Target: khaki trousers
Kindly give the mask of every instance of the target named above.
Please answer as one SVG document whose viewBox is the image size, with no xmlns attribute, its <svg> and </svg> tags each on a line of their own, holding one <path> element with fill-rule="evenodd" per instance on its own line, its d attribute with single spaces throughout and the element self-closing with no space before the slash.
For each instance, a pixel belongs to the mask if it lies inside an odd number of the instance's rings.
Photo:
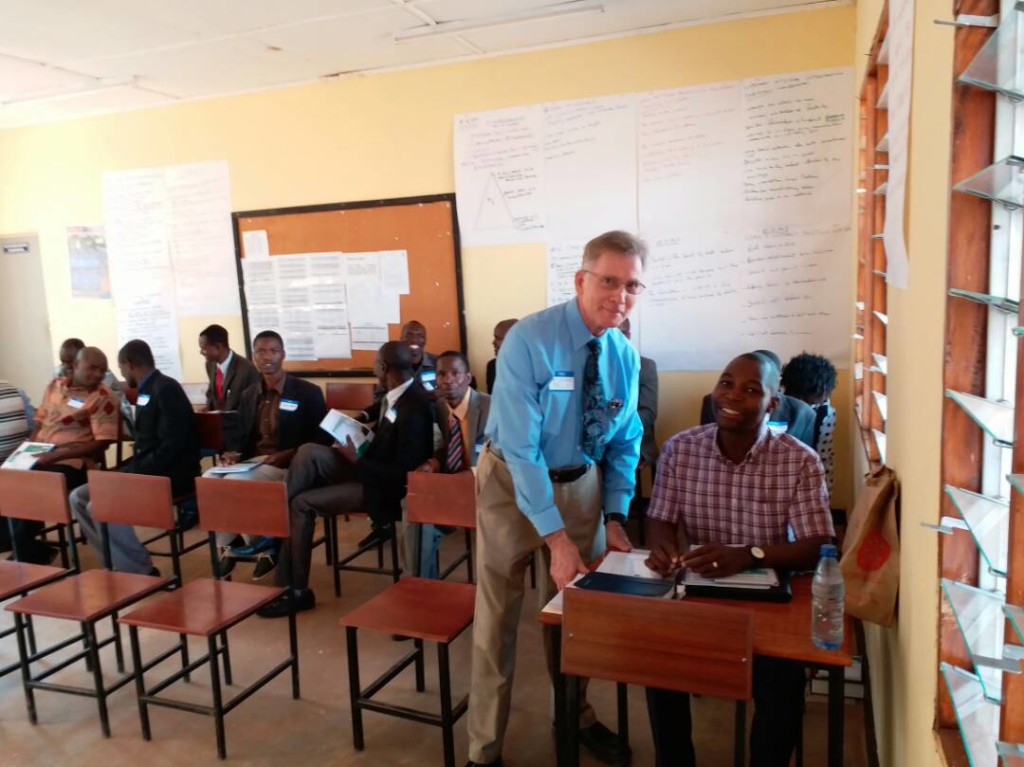
<svg viewBox="0 0 1024 767">
<path fill-rule="evenodd" d="M 516 504 L 512 478 L 506 464 L 485 447 L 478 462 L 476 478 L 477 506 L 477 577 L 470 698 L 468 714 L 469 760 L 486 764 L 500 757 L 509 714 L 516 657 L 517 632 L 525 589 L 524 578 L 530 554 L 538 552 L 539 599 L 542 607 L 557 593 L 549 572 L 549 550 L 531 523 Z M 605 551 L 605 536 L 601 510 L 600 476 L 598 470 L 592 469 L 574 483 L 553 484 L 555 503 L 561 513 L 566 533 L 577 547 L 584 562 L 590 562 Z M 595 721 L 593 709 L 586 701 L 584 684 L 581 699 L 580 727 L 587 727 Z M 551 650 L 555 632 L 544 627 L 545 651 L 549 674 L 554 675 Z"/>
</svg>

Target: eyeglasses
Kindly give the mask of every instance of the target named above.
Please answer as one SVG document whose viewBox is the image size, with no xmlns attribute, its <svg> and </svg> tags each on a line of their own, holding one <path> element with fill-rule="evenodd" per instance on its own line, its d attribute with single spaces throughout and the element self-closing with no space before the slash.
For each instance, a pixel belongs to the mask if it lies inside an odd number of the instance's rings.
<svg viewBox="0 0 1024 767">
<path fill-rule="evenodd" d="M 624 288 L 629 295 L 638 295 L 642 294 L 646 286 L 638 280 L 633 280 L 623 281 L 615 277 L 601 274 L 585 268 L 581 270 L 596 277 L 597 277 L 601 288 L 605 290 L 617 292 Z"/>
</svg>

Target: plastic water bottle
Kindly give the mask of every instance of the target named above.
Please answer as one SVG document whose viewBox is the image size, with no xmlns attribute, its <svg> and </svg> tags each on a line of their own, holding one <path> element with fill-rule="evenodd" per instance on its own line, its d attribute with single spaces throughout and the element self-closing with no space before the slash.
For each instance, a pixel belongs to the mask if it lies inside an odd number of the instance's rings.
<svg viewBox="0 0 1024 767">
<path fill-rule="evenodd" d="M 821 547 L 821 557 L 815 571 L 812 582 L 812 616 L 811 637 L 814 644 L 820 649 L 833 650 L 841 647 L 843 639 L 844 597 L 844 584 L 839 565 L 836 545 L 826 544 Z"/>
</svg>

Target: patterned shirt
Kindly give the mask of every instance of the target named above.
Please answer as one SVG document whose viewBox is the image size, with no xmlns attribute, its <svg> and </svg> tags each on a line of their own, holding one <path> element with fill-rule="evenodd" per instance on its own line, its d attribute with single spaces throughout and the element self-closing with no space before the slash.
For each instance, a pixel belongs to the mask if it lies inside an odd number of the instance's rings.
<svg viewBox="0 0 1024 767">
<path fill-rule="evenodd" d="M 717 443 L 718 425 L 711 424 L 682 431 L 664 443 L 648 514 L 652 519 L 682 524 L 688 544 L 699 545 L 709 543 L 767 545 L 787 543 L 787 529 L 791 526 L 796 540 L 834 534 L 821 462 L 811 449 L 788 434 L 774 435 L 766 428 L 741 463 L 733 463 L 722 454 Z"/>
<path fill-rule="evenodd" d="M 119 401 L 117 395 L 102 384 L 92 391 L 75 385 L 69 379 L 57 378 L 48 385 L 35 415 L 39 430 L 36 439 L 41 442 L 53 443 L 58 446 L 72 443 L 92 441 L 116 441 L 119 435 L 118 426 Z M 91 468 L 95 463 L 80 458 L 59 462 L 77 468 Z"/>
<path fill-rule="evenodd" d="M 816 414 L 816 450 L 824 468 L 828 492 L 831 496 L 834 482 L 835 456 L 833 446 L 833 436 L 836 423 L 836 410 L 828 399 L 814 407 Z"/>
</svg>

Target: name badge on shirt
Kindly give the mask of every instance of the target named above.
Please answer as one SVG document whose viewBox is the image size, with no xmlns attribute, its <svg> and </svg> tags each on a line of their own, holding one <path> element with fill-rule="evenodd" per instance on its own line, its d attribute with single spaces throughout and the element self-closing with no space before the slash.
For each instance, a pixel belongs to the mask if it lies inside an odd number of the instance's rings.
<svg viewBox="0 0 1024 767">
<path fill-rule="evenodd" d="M 300 403 L 295 400 L 282 398 L 279 405 L 279 410 L 285 412 L 296 412 Z"/>
<path fill-rule="evenodd" d="M 789 423 L 781 421 L 769 421 L 768 424 L 769 431 L 776 436 L 787 433 Z"/>
<path fill-rule="evenodd" d="M 555 371 L 553 376 L 549 384 L 549 390 L 554 391 L 573 391 L 575 388 L 575 384 L 573 371 Z"/>
<path fill-rule="evenodd" d="M 137 407 L 144 407 L 149 403 L 150 399 L 150 393 L 138 395 L 136 403 Z"/>
<path fill-rule="evenodd" d="M 77 397 L 73 397 L 68 400 L 68 405 L 73 408 L 79 409 L 85 405 L 84 400 Z"/>
<path fill-rule="evenodd" d="M 396 408 L 392 406 L 387 409 L 384 416 L 386 421 L 390 423 L 394 423 L 397 417 L 397 412 Z"/>
</svg>

